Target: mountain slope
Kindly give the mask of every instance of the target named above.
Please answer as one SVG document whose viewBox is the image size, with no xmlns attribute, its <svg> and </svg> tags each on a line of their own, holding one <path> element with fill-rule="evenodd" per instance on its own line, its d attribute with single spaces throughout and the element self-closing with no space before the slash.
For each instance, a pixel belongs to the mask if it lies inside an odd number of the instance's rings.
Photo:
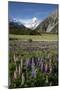
<svg viewBox="0 0 60 90">
<path fill-rule="evenodd" d="M 44 33 L 42 32 L 47 33 L 53 33 L 51 32 L 56 33 L 58 33 L 58 11 L 57 10 L 55 11 L 44 20 L 39 24 L 35 30 L 39 31 L 37 32 L 41 32 Z M 56 30 L 55 28 L 56 26 Z"/>
<path fill-rule="evenodd" d="M 18 22 L 10 21 L 9 22 L 9 33 L 12 34 L 22 34 L 20 35 L 24 34 L 22 35 L 29 34 L 31 30 L 30 29 L 25 27 L 24 25 L 19 22 L 18 24 Z"/>
</svg>

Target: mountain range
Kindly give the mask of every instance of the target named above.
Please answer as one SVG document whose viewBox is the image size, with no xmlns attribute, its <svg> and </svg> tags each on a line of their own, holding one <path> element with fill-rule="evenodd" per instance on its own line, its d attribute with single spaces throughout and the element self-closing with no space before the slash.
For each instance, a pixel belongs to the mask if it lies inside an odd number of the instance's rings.
<svg viewBox="0 0 60 90">
<path fill-rule="evenodd" d="M 35 35 L 33 34 L 37 35 L 35 34 L 48 33 L 58 33 L 58 10 L 53 11 L 48 17 L 47 17 L 42 21 L 39 20 L 35 17 L 33 17 L 29 23 L 23 23 L 19 21 L 10 19 L 8 20 L 9 22 L 9 33 L 14 34 L 19 34 L 23 35 L 21 34 L 26 35 Z"/>
</svg>

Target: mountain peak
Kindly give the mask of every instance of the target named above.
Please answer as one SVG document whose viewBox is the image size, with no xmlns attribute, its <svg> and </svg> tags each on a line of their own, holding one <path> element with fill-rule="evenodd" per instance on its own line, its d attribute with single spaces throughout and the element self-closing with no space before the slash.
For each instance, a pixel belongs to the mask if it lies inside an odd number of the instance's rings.
<svg viewBox="0 0 60 90">
<path fill-rule="evenodd" d="M 31 29 L 35 29 L 40 23 L 40 21 L 35 17 L 33 17 L 29 22 L 24 24 L 24 26 Z"/>
</svg>

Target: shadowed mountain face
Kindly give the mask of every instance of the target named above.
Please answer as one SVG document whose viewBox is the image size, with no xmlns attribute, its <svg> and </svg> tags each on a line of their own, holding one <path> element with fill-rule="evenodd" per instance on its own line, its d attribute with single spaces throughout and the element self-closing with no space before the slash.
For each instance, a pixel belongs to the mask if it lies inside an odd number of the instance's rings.
<svg viewBox="0 0 60 90">
<path fill-rule="evenodd" d="M 12 21 L 13 22 L 9 21 L 9 33 L 12 34 L 23 34 L 23 35 L 25 34 L 29 34 L 31 30 L 27 28 L 22 24 L 19 22 L 20 23 L 16 22 Z"/>
<path fill-rule="evenodd" d="M 29 28 L 24 25 L 20 22 L 15 21 L 13 20 L 9 20 L 9 32 L 10 34 L 14 34 L 27 35 L 37 35 L 43 33 L 58 33 L 58 10 L 55 10 L 55 11 L 51 13 L 48 17 L 41 22 L 40 21 L 39 25 L 37 25 L 35 24 L 36 29 L 35 27 L 35 29 Z M 36 26 L 37 26 L 37 27 L 36 28 Z"/>
<path fill-rule="evenodd" d="M 38 30 L 38 32 L 42 32 L 53 33 L 58 33 L 58 11 L 57 10 L 53 12 L 51 12 L 53 13 L 46 18 L 46 19 L 41 22 L 35 30 Z"/>
</svg>

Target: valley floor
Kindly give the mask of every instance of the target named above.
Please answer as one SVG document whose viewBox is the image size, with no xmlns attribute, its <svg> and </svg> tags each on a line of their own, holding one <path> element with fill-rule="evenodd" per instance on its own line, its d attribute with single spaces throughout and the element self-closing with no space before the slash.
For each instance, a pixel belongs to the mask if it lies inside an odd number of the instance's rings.
<svg viewBox="0 0 60 90">
<path fill-rule="evenodd" d="M 18 35 L 10 34 L 9 37 L 10 39 L 15 40 L 15 39 L 18 40 L 18 39 L 22 41 L 26 41 L 31 39 L 33 41 L 57 41 L 58 39 L 58 35 L 56 34 L 48 34 L 36 35 Z"/>
<path fill-rule="evenodd" d="M 34 35 L 11 35 L 13 34 L 9 35 L 9 68 L 8 66 L 9 70 L 9 80 L 8 82 L 9 88 L 19 88 L 34 87 L 49 86 L 57 86 L 58 84 L 58 61 L 59 63 L 58 58 L 58 35 L 56 34 L 50 34 Z"/>
</svg>

